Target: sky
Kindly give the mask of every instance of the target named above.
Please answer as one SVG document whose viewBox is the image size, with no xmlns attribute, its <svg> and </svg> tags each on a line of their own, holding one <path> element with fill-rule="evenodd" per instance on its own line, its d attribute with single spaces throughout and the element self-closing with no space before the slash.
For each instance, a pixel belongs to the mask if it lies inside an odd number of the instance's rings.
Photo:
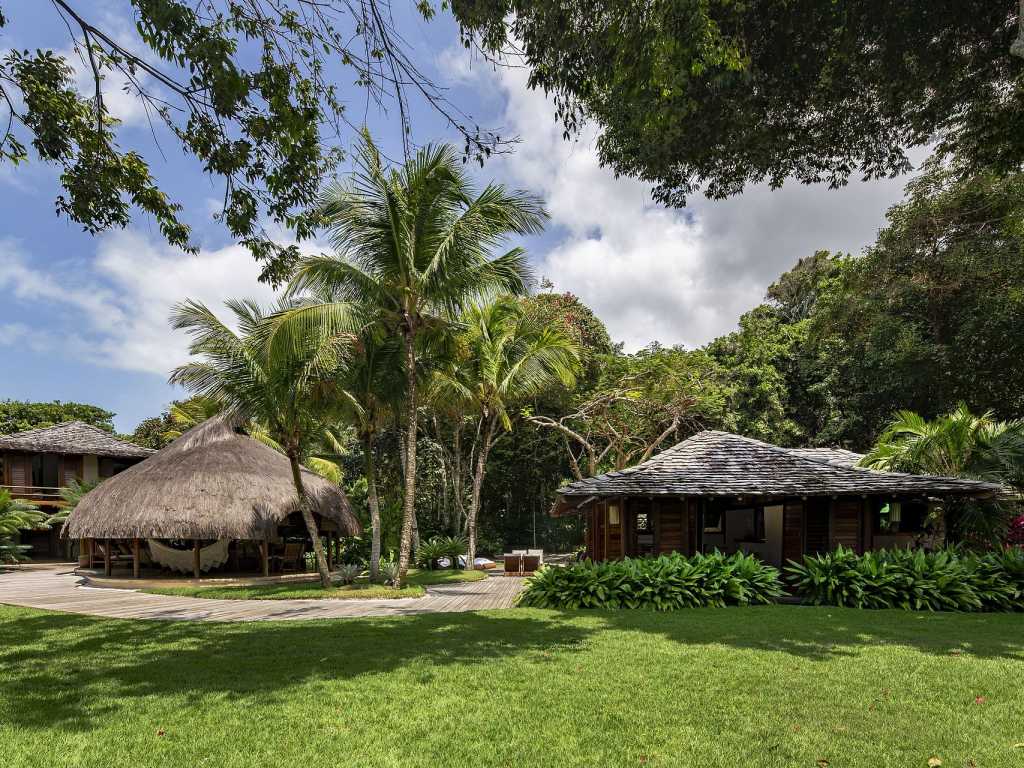
<svg viewBox="0 0 1024 768">
<path fill-rule="evenodd" d="M 788 183 L 780 191 L 757 185 L 724 202 L 693 197 L 686 209 L 668 209 L 652 202 L 649 186 L 599 166 L 594 143 L 598 131 L 591 126 L 573 141 L 565 141 L 548 98 L 527 88 L 525 69 L 496 67 L 469 55 L 458 43 L 457 28 L 445 11 L 427 23 L 415 15 L 412 1 L 395 0 L 396 21 L 419 67 L 448 89 L 449 99 L 479 124 L 520 139 L 513 154 L 498 156 L 474 171 L 480 183 L 494 180 L 542 195 L 552 216 L 545 233 L 524 240 L 537 275 L 580 297 L 606 324 L 613 339 L 633 351 L 654 341 L 697 347 L 735 328 L 740 315 L 762 301 L 768 285 L 800 258 L 822 249 L 858 254 L 874 240 L 887 208 L 900 199 L 906 179 L 851 183 L 839 190 Z M 164 189 L 184 206 L 183 216 L 194 228 L 201 253 L 192 256 L 165 245 L 153 221 L 138 214 L 128 228 L 93 236 L 53 212 L 59 189 L 57 172 L 36 160 L 15 169 L 0 163 L 0 398 L 91 402 L 116 413 L 115 427 L 124 433 L 186 393 L 167 384 L 169 370 L 188 359 L 186 336 L 170 329 L 167 318 L 173 304 L 188 297 L 218 308 L 227 297 L 249 297 L 270 303 L 274 293 L 256 280 L 260 269 L 212 218 L 224 189 L 166 137 L 156 143 L 140 104 L 110 82 L 104 85 L 108 108 L 123 121 L 121 145 L 142 151 Z M 31 0 L 5 2 L 8 25 L 0 34 L 0 51 L 12 48 L 69 50 L 69 35 L 50 5 Z M 400 157 L 400 130 L 395 113 L 367 108 L 355 88 L 347 95 L 351 119 L 365 122 L 390 156 Z M 418 143 L 456 141 L 460 137 L 425 103 L 412 102 L 413 139 Z M 92 0 L 76 4 L 125 40 L 131 40 L 132 19 L 120 0 Z M 315 240 L 304 247 L 314 251 L 325 248 Z M 342 146 L 351 147 L 352 135 L 341 137 Z"/>
</svg>

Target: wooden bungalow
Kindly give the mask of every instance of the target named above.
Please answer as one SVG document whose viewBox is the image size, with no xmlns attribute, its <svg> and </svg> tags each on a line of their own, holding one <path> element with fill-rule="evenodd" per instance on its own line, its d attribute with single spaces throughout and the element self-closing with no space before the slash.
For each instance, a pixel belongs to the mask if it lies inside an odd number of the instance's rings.
<svg viewBox="0 0 1024 768">
<path fill-rule="evenodd" d="M 998 485 L 970 480 L 874 471 L 855 466 L 862 456 L 842 449 L 787 449 L 730 433 L 705 430 L 637 466 L 577 481 L 560 489 L 552 515 L 579 514 L 587 518 L 586 554 L 595 561 L 655 555 L 677 551 L 687 555 L 716 548 L 727 553 L 745 550 L 776 566 L 800 556 L 831 550 L 840 545 L 859 551 L 906 546 L 921 539 L 930 507 L 948 497 L 990 498 L 1001 492 Z"/>
<path fill-rule="evenodd" d="M 61 493 L 73 480 L 88 482 L 108 478 L 152 455 L 155 451 L 120 439 L 108 432 L 80 421 L 70 421 L 47 427 L 32 429 L 0 437 L 0 487 L 9 491 L 14 498 L 26 500 L 51 513 L 64 505 Z M 71 553 L 59 540 L 59 531 L 52 528 L 35 531 L 25 531 L 20 535 L 21 543 L 30 546 L 29 555 L 34 558 L 68 557 Z"/>
<path fill-rule="evenodd" d="M 309 543 L 293 482 L 289 460 L 280 453 L 237 430 L 225 417 L 215 417 L 197 426 L 145 460 L 106 481 L 82 498 L 63 526 L 62 535 L 81 540 L 81 567 L 102 567 L 107 576 L 122 562 L 136 578 L 149 563 L 190 571 L 194 577 L 211 568 L 269 574 L 274 564 L 301 566 L 301 552 Z M 320 531 L 326 539 L 332 567 L 339 536 L 357 535 L 362 529 L 342 488 L 303 467 L 301 476 Z"/>
</svg>

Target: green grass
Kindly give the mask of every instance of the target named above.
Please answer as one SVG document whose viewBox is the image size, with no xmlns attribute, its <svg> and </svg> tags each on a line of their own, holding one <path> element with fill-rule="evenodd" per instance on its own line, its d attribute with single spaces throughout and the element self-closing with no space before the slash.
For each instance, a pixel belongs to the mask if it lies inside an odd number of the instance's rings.
<svg viewBox="0 0 1024 768">
<path fill-rule="evenodd" d="M 488 578 L 486 572 L 475 570 L 471 571 L 461 570 L 436 570 L 410 569 L 407 575 L 407 584 L 415 584 L 423 586 L 477 581 Z"/>
<path fill-rule="evenodd" d="M 407 584 L 399 590 L 383 585 L 369 585 L 364 577 L 356 584 L 324 590 L 315 582 L 295 582 L 264 585 L 230 586 L 192 586 L 152 587 L 140 591 L 155 594 L 213 599 L 264 600 L 295 599 L 370 599 L 417 598 L 426 595 L 424 586 L 477 581 L 488 577 L 485 573 L 478 571 L 439 570 L 435 571 L 411 569 L 407 576 Z"/>
<path fill-rule="evenodd" d="M 751 767 L 814 766 L 823 759 L 833 768 L 922 767 L 935 755 L 947 766 L 1018 766 L 1023 763 L 1024 723 L 1024 615 L 921 614 L 791 606 L 698 610 L 671 613 L 514 610 L 339 621 L 215 624 L 107 620 L 0 606 L 0 754 L 4 765 L 59 767 L 320 765 L 450 767 L 676 766 Z"/>
</svg>

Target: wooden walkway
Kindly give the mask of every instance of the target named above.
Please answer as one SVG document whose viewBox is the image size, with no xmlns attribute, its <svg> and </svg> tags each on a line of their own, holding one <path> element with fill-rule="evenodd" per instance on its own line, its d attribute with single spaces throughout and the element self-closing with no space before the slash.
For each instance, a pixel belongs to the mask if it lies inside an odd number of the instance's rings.
<svg viewBox="0 0 1024 768">
<path fill-rule="evenodd" d="M 522 578 L 497 576 L 474 582 L 427 587 L 427 596 L 420 598 L 362 600 L 307 600 L 297 599 L 275 600 L 217 600 L 147 594 L 131 590 L 85 586 L 82 578 L 74 574 L 70 566 L 35 567 L 31 569 L 0 571 L 0 603 L 42 609 L 113 618 L 232 622 L 237 621 L 296 620 L 410 615 L 424 613 L 470 611 L 511 607 L 522 586 Z"/>
</svg>

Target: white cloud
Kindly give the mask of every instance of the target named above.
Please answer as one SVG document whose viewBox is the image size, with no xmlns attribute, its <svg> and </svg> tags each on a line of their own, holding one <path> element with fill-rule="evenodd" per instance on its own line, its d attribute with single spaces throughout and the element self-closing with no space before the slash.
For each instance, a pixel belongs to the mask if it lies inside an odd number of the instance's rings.
<svg viewBox="0 0 1024 768">
<path fill-rule="evenodd" d="M 145 103 L 139 95 L 138 88 L 124 73 L 115 68 L 102 68 L 101 73 L 101 91 L 104 105 L 110 114 L 118 119 L 125 125 L 138 125 L 147 123 L 147 113 Z M 58 52 L 61 56 L 65 57 L 74 72 L 76 89 L 85 97 L 92 97 L 95 93 L 95 82 L 93 70 L 84 51 L 69 48 Z M 140 71 L 134 76 L 137 85 L 158 96 L 159 90 L 148 75 Z M 153 114 L 154 122 L 159 122 L 159 117 Z"/>
<path fill-rule="evenodd" d="M 15 243 L 0 240 L 0 295 L 7 293 L 22 302 L 41 302 L 48 305 L 55 320 L 63 308 L 67 321 L 61 332 L 52 329 L 39 343 L 64 346 L 67 352 L 94 363 L 111 367 L 167 375 L 172 368 L 188 359 L 186 335 L 171 330 L 168 320 L 172 305 L 186 298 L 197 299 L 224 316 L 223 300 L 232 297 L 251 297 L 267 305 L 274 299 L 273 290 L 258 281 L 259 267 L 245 248 L 235 245 L 190 256 L 132 230 L 108 234 L 99 239 L 95 259 L 86 264 L 79 262 L 52 265 L 49 272 L 40 272 Z M 70 274 L 78 275 L 73 281 L 66 278 Z"/>
<path fill-rule="evenodd" d="M 595 144 L 596 130 L 588 128 L 576 142 L 565 142 L 551 102 L 540 92 L 526 89 L 526 71 L 520 68 L 493 71 L 470 60 L 462 49 L 452 49 L 438 63 L 461 82 L 476 76 L 479 88 L 498 87 L 506 97 L 505 114 L 501 117 L 522 140 L 515 153 L 486 166 L 485 173 L 498 174 L 511 183 L 543 194 L 552 215 L 553 245 L 549 234 L 542 251 L 535 250 L 538 271 L 555 283 L 557 289 L 575 292 L 605 321 L 612 336 L 633 350 L 654 340 L 698 346 L 734 327 L 740 314 L 760 302 L 768 285 L 799 258 L 821 248 L 858 252 L 873 240 L 887 207 L 900 198 L 904 180 L 856 183 L 839 190 L 788 184 L 776 192 L 758 185 L 727 201 L 710 201 L 695 195 L 687 211 L 668 209 L 652 203 L 649 185 L 616 175 L 599 164 Z"/>
</svg>

